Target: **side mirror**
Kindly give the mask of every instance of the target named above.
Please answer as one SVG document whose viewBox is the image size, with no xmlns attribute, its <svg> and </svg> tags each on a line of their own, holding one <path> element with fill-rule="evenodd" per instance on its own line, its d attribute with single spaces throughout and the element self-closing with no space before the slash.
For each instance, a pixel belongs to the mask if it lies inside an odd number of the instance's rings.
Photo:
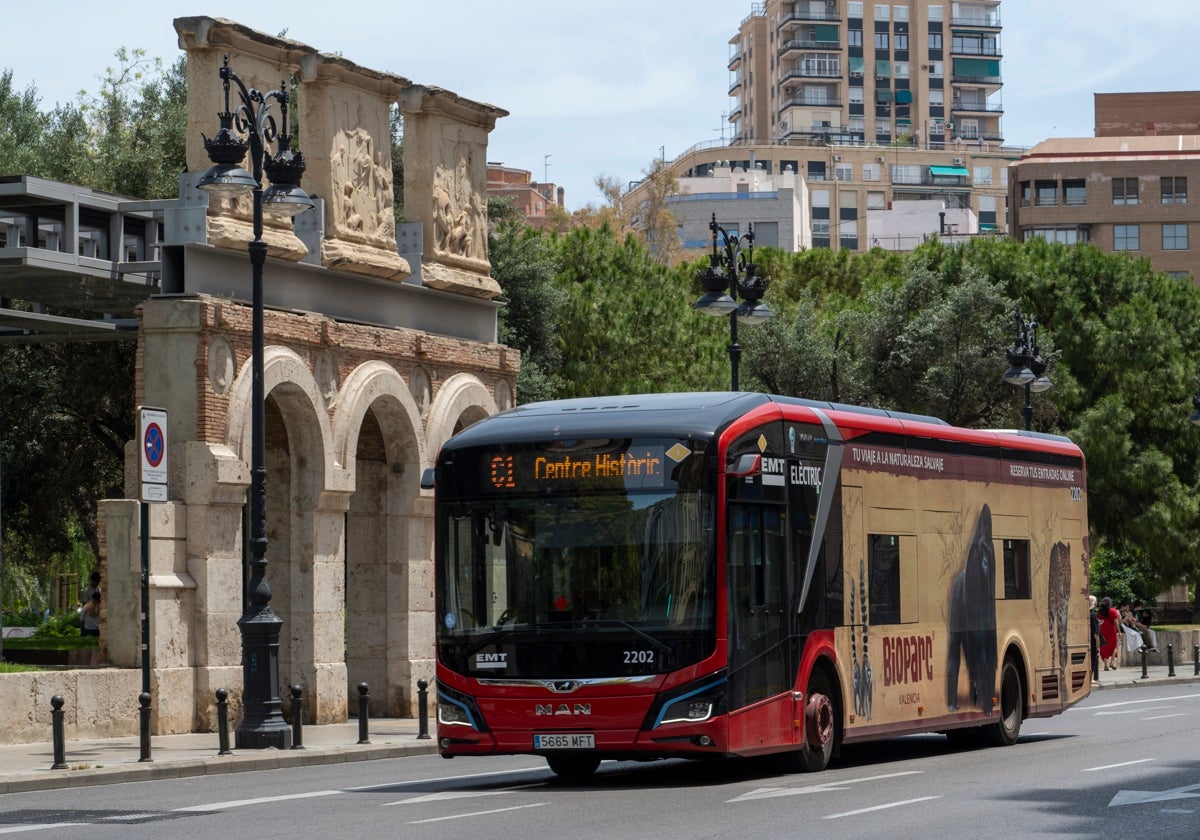
<svg viewBox="0 0 1200 840">
<path fill-rule="evenodd" d="M 435 486 L 435 478 L 436 472 L 435 468 L 427 468 L 422 471 L 420 485 L 421 489 L 426 490 L 433 489 Z"/>
<path fill-rule="evenodd" d="M 729 474 L 736 477 L 743 477 L 760 473 L 762 465 L 761 460 L 761 454 L 755 453 L 747 453 L 738 457 L 737 461 L 729 468 Z"/>
</svg>

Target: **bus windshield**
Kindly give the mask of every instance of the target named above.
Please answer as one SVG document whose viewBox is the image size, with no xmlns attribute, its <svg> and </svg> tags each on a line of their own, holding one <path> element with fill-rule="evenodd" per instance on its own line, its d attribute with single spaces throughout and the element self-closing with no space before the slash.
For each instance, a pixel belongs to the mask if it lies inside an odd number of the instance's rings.
<svg viewBox="0 0 1200 840">
<path fill-rule="evenodd" d="M 566 485 L 537 493 L 487 493 L 469 498 L 448 498 L 439 482 L 438 529 L 438 642 L 443 661 L 461 672 L 487 677 L 604 676 L 657 673 L 704 658 L 715 645 L 711 494 L 672 478 L 646 490 L 647 482 L 608 481 L 602 486 Z M 472 461 L 459 453 L 456 469 Z"/>
</svg>

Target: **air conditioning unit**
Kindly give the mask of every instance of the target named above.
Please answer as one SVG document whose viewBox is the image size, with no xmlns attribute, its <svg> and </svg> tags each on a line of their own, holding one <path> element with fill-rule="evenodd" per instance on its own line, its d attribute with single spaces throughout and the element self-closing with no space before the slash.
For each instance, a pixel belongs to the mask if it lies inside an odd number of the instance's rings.
<svg viewBox="0 0 1200 840">
<path fill-rule="evenodd" d="M 877 158 L 877 162 L 881 163 L 885 163 L 887 159 L 883 156 L 878 156 Z"/>
<path fill-rule="evenodd" d="M 954 158 L 954 164 L 958 166 L 962 166 L 964 163 L 964 159 L 959 157 L 955 157 L 957 158 Z"/>
<path fill-rule="evenodd" d="M 842 160 L 842 156 L 840 155 L 834 155 L 832 159 L 836 162 L 841 162 Z"/>
</svg>

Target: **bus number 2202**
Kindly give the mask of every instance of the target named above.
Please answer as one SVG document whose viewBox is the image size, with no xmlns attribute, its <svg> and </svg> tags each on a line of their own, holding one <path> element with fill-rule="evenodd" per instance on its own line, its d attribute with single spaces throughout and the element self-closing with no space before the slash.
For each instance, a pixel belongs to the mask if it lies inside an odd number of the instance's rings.
<svg viewBox="0 0 1200 840">
<path fill-rule="evenodd" d="M 654 660 L 654 652 L 651 650 L 624 650 L 624 664 L 653 664 Z"/>
</svg>

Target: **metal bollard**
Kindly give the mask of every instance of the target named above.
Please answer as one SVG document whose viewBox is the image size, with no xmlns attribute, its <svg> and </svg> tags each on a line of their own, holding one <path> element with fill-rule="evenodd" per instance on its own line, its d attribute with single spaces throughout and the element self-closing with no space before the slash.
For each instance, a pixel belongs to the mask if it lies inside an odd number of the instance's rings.
<svg viewBox="0 0 1200 840">
<path fill-rule="evenodd" d="M 1167 647 L 1168 671 L 1168 677 L 1175 677 L 1174 656 L 1174 651 L 1173 644 L 1168 644 Z"/>
<path fill-rule="evenodd" d="M 1140 649 L 1142 669 L 1141 678 L 1145 680 L 1148 676 L 1147 663 L 1147 658 L 1148 652 L 1144 645 Z"/>
<path fill-rule="evenodd" d="M 55 770 L 69 769 L 65 759 L 65 738 L 63 705 L 65 701 L 61 695 L 55 695 L 51 698 L 52 712 L 52 729 L 54 761 L 50 769 Z"/>
<path fill-rule="evenodd" d="M 418 739 L 430 739 L 428 713 L 428 681 L 422 678 L 418 680 L 418 712 L 419 730 Z"/>
<path fill-rule="evenodd" d="M 369 687 L 367 683 L 363 682 L 358 684 L 357 688 L 359 695 L 358 721 L 359 737 L 358 744 L 369 744 L 370 742 L 368 735 L 368 709 L 369 699 L 368 695 Z"/>
<path fill-rule="evenodd" d="M 139 713 L 140 723 L 140 762 L 151 762 L 151 744 L 150 735 L 151 695 L 147 691 L 139 694 L 138 700 L 140 707 Z"/>
<path fill-rule="evenodd" d="M 219 755 L 233 755 L 229 745 L 228 724 L 228 706 L 227 702 L 228 694 L 227 690 L 223 688 L 218 688 L 215 693 L 217 704 L 217 721 L 219 736 Z"/>
<path fill-rule="evenodd" d="M 1200 675 L 1200 645 L 1193 645 L 1193 653 L 1194 675 Z"/>
<path fill-rule="evenodd" d="M 290 690 L 292 699 L 292 720 L 293 740 L 292 749 L 304 749 L 302 738 L 302 723 L 303 711 L 302 688 L 300 685 L 292 685 Z"/>
</svg>

